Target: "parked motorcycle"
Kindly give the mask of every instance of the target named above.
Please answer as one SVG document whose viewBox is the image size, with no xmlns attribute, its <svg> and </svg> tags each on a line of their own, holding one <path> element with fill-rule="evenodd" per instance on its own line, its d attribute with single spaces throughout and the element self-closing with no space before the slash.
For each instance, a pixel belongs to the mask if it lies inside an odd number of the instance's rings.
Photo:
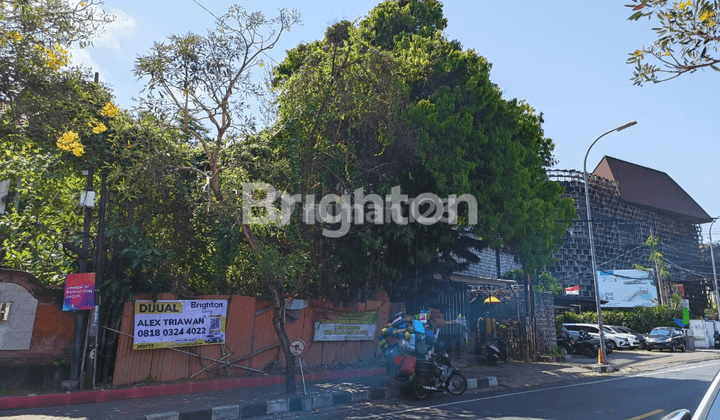
<svg viewBox="0 0 720 420">
<path fill-rule="evenodd" d="M 503 341 L 499 340 L 494 340 L 487 343 L 483 346 L 484 353 L 488 364 L 495 366 L 499 360 L 508 363 L 509 359 L 508 354 L 508 348 L 507 344 Z"/>
<path fill-rule="evenodd" d="M 613 349 L 614 345 L 612 345 L 610 340 L 606 340 L 605 351 L 606 355 L 610 355 L 613 351 Z M 599 345 L 600 342 L 599 339 L 594 339 L 595 344 L 599 347 L 597 348 L 601 347 Z"/>
<path fill-rule="evenodd" d="M 463 374 L 457 369 L 453 367 L 446 352 L 442 351 L 432 354 L 428 360 L 417 360 L 415 367 L 415 373 L 410 380 L 410 386 L 416 398 L 423 399 L 431 392 L 441 392 L 446 391 L 452 395 L 462 395 L 467 389 L 467 380 Z"/>
<path fill-rule="evenodd" d="M 567 331 L 563 331 L 557 340 L 558 345 L 561 349 L 564 348 L 568 354 L 584 355 L 588 357 L 593 358 L 598 356 L 598 349 L 599 347 L 589 335 L 586 331 L 581 331 L 577 340 L 574 340 Z"/>
</svg>

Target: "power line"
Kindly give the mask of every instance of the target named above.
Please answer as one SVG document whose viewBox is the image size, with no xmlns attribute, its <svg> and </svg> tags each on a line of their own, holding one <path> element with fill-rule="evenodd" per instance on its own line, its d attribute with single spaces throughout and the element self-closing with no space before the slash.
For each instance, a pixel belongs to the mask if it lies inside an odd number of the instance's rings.
<svg viewBox="0 0 720 420">
<path fill-rule="evenodd" d="M 199 6 L 206 11 L 212 16 L 216 19 L 218 19 L 219 18 L 215 15 L 208 9 L 196 0 L 191 0 L 194 2 Z"/>
<path fill-rule="evenodd" d="M 203 5 L 196 0 L 191 0 L 207 12 L 217 20 L 219 20 L 219 18 Z M 279 63 L 265 52 L 266 51 L 262 51 L 261 53 L 277 65 L 279 65 Z"/>
</svg>

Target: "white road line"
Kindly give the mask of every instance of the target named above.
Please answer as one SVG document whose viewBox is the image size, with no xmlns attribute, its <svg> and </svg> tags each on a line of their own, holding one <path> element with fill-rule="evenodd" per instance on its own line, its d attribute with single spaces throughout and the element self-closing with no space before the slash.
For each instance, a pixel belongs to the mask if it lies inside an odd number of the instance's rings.
<svg viewBox="0 0 720 420">
<path fill-rule="evenodd" d="M 626 376 L 605 379 L 591 382 L 559 386 L 548 388 L 524 391 L 460 401 L 446 403 L 429 406 L 417 407 L 410 409 L 401 410 L 390 412 L 359 417 L 348 417 L 348 419 L 363 419 L 380 418 L 400 414 L 437 408 L 445 407 L 463 404 L 490 400 L 548 391 L 583 386 L 634 378 L 674 372 L 712 366 L 720 364 L 720 361 L 700 365 L 696 365 L 659 371 L 655 371 Z"/>
</svg>

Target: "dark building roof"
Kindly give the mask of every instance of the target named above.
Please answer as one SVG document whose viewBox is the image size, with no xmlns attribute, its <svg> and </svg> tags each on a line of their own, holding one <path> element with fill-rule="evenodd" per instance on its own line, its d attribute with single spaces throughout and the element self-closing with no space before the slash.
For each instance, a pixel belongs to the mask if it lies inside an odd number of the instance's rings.
<svg viewBox="0 0 720 420">
<path fill-rule="evenodd" d="M 671 178 L 666 173 L 611 157 L 605 156 L 592 173 L 598 176 L 612 180 L 617 182 L 621 200 L 642 207 L 650 208 L 656 211 L 680 218 L 687 219 L 690 223 L 699 224 L 711 222 L 712 218 Z"/>
</svg>

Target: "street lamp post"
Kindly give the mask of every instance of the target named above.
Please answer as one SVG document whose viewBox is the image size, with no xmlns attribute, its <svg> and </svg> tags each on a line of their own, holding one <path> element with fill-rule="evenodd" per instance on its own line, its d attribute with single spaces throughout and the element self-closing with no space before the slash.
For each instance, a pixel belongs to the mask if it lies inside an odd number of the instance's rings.
<svg viewBox="0 0 720 420">
<path fill-rule="evenodd" d="M 597 273 L 597 266 L 594 246 L 590 204 L 588 177 L 586 165 L 589 153 L 592 148 L 601 138 L 610 133 L 621 131 L 638 123 L 635 120 L 606 132 L 601 135 L 591 144 L 586 153 L 583 166 L 583 172 L 585 187 L 586 210 L 591 256 L 594 284 L 596 305 L 600 338 L 600 350 L 598 354 L 598 363 L 602 364 L 606 364 L 605 355 L 605 338 L 601 310 L 601 304 L 599 292 L 599 285 Z"/>
<path fill-rule="evenodd" d="M 714 282 L 713 284 L 715 292 L 716 308 L 718 312 L 718 318 L 720 321 L 720 293 L 718 289 L 716 270 L 714 256 L 713 244 L 712 237 L 712 226 L 717 220 L 720 216 L 714 218 L 711 224 L 710 223 L 709 234 L 710 248 L 713 273 L 713 278 Z"/>
</svg>

